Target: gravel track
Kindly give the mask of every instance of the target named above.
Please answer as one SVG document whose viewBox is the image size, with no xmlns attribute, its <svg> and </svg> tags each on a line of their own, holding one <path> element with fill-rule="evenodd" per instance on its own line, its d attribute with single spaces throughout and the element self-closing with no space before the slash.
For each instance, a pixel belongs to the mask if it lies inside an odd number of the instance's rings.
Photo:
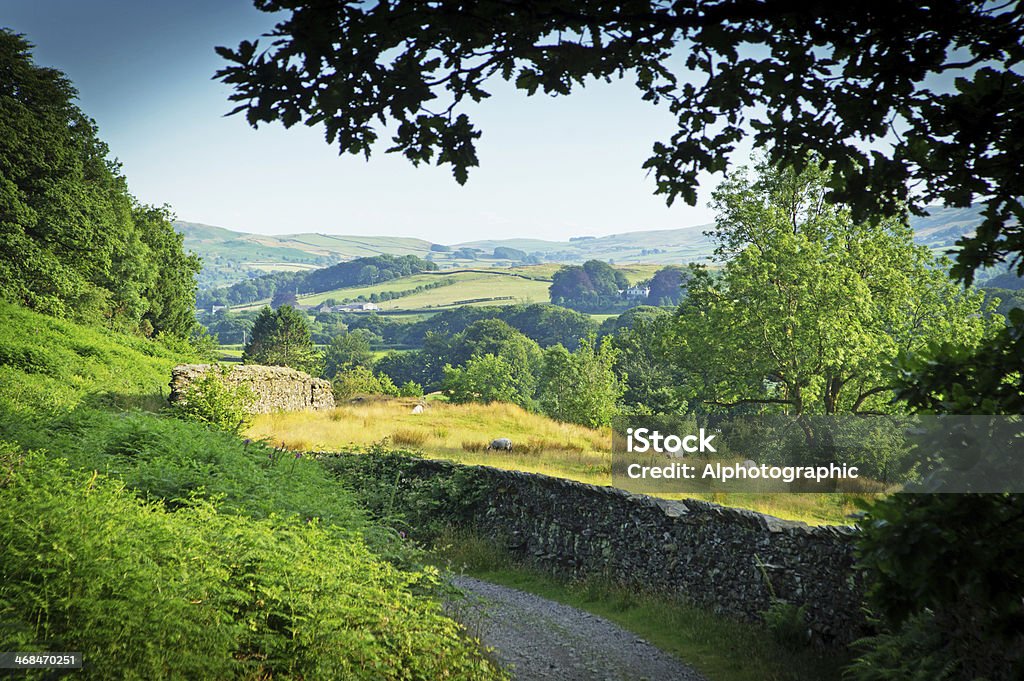
<svg viewBox="0 0 1024 681">
<path fill-rule="evenodd" d="M 494 657 L 511 670 L 515 681 L 707 681 L 703 676 L 673 657 L 604 618 L 518 590 L 459 575 L 451 581 L 468 596 L 467 600 L 450 603 L 448 607 L 452 615 L 461 621 L 488 646 L 494 648 Z"/>
</svg>

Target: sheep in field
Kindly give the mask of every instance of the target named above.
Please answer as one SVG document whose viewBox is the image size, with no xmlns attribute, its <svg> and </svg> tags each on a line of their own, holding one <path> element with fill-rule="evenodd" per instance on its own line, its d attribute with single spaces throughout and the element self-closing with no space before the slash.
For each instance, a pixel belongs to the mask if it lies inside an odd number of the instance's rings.
<svg viewBox="0 0 1024 681">
<path fill-rule="evenodd" d="M 511 452 L 513 449 L 513 445 L 511 440 L 507 438 L 499 438 L 491 441 L 486 450 L 498 450 Z"/>
</svg>

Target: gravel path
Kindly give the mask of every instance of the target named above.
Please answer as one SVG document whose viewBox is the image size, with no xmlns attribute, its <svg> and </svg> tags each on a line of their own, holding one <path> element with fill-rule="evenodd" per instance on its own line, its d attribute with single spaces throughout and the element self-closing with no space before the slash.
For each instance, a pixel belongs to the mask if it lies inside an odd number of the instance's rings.
<svg viewBox="0 0 1024 681">
<path fill-rule="evenodd" d="M 511 669 L 515 681 L 707 681 L 697 672 L 633 634 L 598 616 L 521 591 L 459 575 L 452 582 L 469 596 L 467 600 L 448 604 L 451 614 L 462 622 L 487 645 L 495 649 L 494 656 Z"/>
</svg>

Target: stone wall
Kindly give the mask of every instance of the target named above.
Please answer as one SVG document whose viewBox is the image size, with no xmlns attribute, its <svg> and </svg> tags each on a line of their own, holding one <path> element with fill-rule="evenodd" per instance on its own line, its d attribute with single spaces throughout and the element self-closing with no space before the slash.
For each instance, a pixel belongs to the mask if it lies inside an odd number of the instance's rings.
<svg viewBox="0 0 1024 681">
<path fill-rule="evenodd" d="M 776 598 L 807 608 L 806 621 L 816 640 L 841 646 L 867 633 L 861 607 L 863 589 L 853 570 L 852 528 L 827 526 L 817 527 L 697 500 L 671 501 L 546 476 L 438 461 L 387 456 L 375 474 L 404 486 L 429 479 L 458 480 L 457 488 L 470 491 L 471 503 L 458 517 L 483 534 L 503 538 L 513 552 L 541 566 L 572 576 L 599 575 L 644 588 L 677 594 L 713 610 L 753 620 L 760 619 Z M 466 499 L 443 502 L 456 507 Z"/>
<path fill-rule="evenodd" d="M 248 410 L 252 413 L 269 413 L 275 411 L 296 411 L 308 409 L 329 409 L 335 406 L 330 382 L 287 367 L 252 365 L 234 365 L 227 369 L 226 382 L 230 385 L 244 384 L 249 386 L 256 399 Z M 170 383 L 170 403 L 185 399 L 188 387 L 194 380 L 211 370 L 210 364 L 191 364 L 174 366 Z"/>
</svg>

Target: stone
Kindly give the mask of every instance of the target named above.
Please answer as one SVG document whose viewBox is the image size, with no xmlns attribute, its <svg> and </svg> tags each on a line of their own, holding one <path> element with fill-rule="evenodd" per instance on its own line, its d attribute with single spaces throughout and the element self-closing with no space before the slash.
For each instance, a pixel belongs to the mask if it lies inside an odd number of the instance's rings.
<svg viewBox="0 0 1024 681">
<path fill-rule="evenodd" d="M 225 381 L 230 385 L 248 385 L 256 398 L 248 411 L 255 414 L 279 411 L 291 411 L 331 409 L 335 406 L 332 388 L 330 382 L 288 367 L 253 365 L 234 365 L 228 369 Z M 206 364 L 176 365 L 172 370 L 169 401 L 173 404 L 186 399 L 189 385 L 212 369 L 214 365 Z"/>
</svg>

